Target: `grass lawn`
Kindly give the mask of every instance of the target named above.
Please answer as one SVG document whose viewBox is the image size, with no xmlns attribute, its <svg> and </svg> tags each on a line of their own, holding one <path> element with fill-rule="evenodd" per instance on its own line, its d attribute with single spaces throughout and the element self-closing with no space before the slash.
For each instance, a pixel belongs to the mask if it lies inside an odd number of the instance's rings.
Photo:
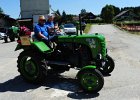
<svg viewBox="0 0 140 100">
<path fill-rule="evenodd" d="M 84 33 L 88 33 L 92 25 L 93 24 L 87 24 L 85 28 Z"/>
<path fill-rule="evenodd" d="M 128 33 L 140 35 L 140 32 L 130 32 Z"/>
</svg>

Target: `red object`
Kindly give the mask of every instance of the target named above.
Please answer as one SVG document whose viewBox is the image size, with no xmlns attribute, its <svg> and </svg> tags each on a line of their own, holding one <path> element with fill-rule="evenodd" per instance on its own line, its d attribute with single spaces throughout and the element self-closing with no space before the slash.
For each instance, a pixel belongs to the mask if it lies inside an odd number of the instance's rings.
<svg viewBox="0 0 140 100">
<path fill-rule="evenodd" d="M 17 43 L 21 44 L 21 40 L 17 40 Z"/>
<path fill-rule="evenodd" d="M 20 28 L 20 34 L 19 32 L 20 36 L 27 36 L 25 35 L 30 36 L 31 34 L 30 28 L 29 30 L 27 27 L 23 26 L 21 27 Z"/>
</svg>

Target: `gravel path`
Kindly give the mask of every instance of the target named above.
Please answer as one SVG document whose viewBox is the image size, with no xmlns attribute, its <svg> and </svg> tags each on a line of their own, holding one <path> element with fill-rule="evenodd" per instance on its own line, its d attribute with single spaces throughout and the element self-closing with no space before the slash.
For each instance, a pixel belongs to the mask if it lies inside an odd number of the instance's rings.
<svg viewBox="0 0 140 100">
<path fill-rule="evenodd" d="M 100 100 L 104 99 L 105 100 L 109 99 L 112 100 L 140 100 L 140 36 L 127 33 L 127 32 L 120 30 L 112 25 L 93 25 L 89 33 L 100 33 L 105 35 L 107 43 L 108 51 L 109 51 L 108 54 L 114 58 L 116 66 L 114 72 L 113 70 L 112 76 L 108 77 L 105 78 L 105 85 L 103 91 L 100 92 L 101 95 L 100 95 L 98 99 Z"/>
</svg>

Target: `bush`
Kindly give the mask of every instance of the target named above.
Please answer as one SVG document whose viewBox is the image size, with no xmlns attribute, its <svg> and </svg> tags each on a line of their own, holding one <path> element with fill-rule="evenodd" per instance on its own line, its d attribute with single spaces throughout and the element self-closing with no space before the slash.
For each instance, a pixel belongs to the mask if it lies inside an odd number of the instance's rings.
<svg viewBox="0 0 140 100">
<path fill-rule="evenodd" d="M 140 26 L 140 21 L 126 21 L 124 22 L 115 22 L 113 23 L 119 26 L 124 25 L 133 25 Z"/>
</svg>

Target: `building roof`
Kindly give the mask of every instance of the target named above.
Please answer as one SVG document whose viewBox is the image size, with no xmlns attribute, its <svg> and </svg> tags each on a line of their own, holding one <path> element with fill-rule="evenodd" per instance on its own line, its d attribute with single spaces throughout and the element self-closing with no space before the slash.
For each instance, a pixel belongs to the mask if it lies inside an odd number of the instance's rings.
<svg viewBox="0 0 140 100">
<path fill-rule="evenodd" d="M 27 19 L 16 19 L 20 22 L 31 21 L 34 19 L 29 19 L 31 18 Z"/>
<path fill-rule="evenodd" d="M 73 20 L 77 20 L 75 21 L 79 20 L 79 16 L 75 16 L 74 15 Z"/>
<path fill-rule="evenodd" d="M 113 18 L 114 20 L 122 19 L 122 20 L 127 20 L 127 18 L 129 18 L 129 19 L 138 19 L 138 16 L 132 10 L 126 10 L 121 12 L 122 12 L 117 15 Z M 120 17 L 125 16 L 125 18 L 123 18 L 123 19 Z M 128 17 L 126 18 L 126 17 Z"/>
<path fill-rule="evenodd" d="M 0 17 L 9 17 L 9 15 L 2 13 L 0 13 Z"/>
<path fill-rule="evenodd" d="M 95 19 L 97 17 L 91 12 L 89 12 L 87 13 L 81 16 L 83 16 L 82 20 L 83 19 Z"/>
<path fill-rule="evenodd" d="M 114 19 L 116 19 L 121 16 L 128 12 L 130 10 L 125 10 L 127 11 L 123 11 L 114 17 Z"/>
<path fill-rule="evenodd" d="M 0 18 L 4 18 L 12 21 L 16 21 L 16 19 L 12 18 L 8 15 L 3 13 L 0 13 Z"/>
</svg>

